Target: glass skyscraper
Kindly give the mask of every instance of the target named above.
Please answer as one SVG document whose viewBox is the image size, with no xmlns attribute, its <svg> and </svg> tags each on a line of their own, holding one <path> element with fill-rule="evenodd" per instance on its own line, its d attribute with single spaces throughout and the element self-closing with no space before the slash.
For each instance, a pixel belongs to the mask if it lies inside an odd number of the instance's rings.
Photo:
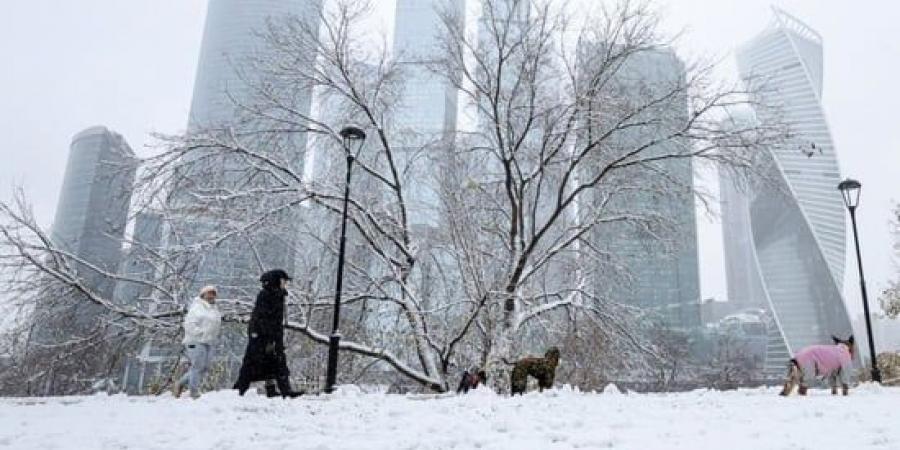
<svg viewBox="0 0 900 450">
<path fill-rule="evenodd" d="M 394 51 L 403 69 L 405 77 L 400 103 L 393 115 L 392 130 L 404 145 L 401 149 L 401 166 L 406 168 L 409 182 L 406 189 L 410 223 L 414 226 L 437 224 L 438 217 L 441 158 L 456 132 L 458 96 L 456 88 L 440 75 L 433 73 L 429 65 L 441 57 L 440 38 L 443 28 L 441 13 L 447 12 L 460 20 L 459 26 L 463 26 L 465 0 L 397 0 L 395 15 Z"/>
<path fill-rule="evenodd" d="M 60 246 L 86 262 L 108 273 L 115 274 L 122 259 L 122 246 L 136 171 L 136 161 L 132 150 L 122 136 L 103 127 L 98 126 L 86 129 L 73 137 L 65 174 L 52 228 L 51 235 L 55 244 Z M 90 286 L 104 299 L 111 299 L 115 285 L 112 280 L 86 267 L 75 267 L 84 276 Z"/>
<path fill-rule="evenodd" d="M 622 303 L 634 305 L 656 313 L 666 326 L 679 329 L 690 329 L 700 325 L 700 301 L 698 247 L 693 185 L 693 164 L 691 158 L 683 156 L 622 169 L 608 177 L 595 190 L 592 201 L 584 203 L 585 215 L 597 214 L 593 211 L 602 208 L 604 216 L 626 215 L 633 219 L 599 224 L 591 234 L 591 245 L 604 255 L 595 271 L 594 289 L 597 293 Z M 691 152 L 688 142 L 666 136 L 687 120 L 689 112 L 686 94 L 668 95 L 684 83 L 686 68 L 671 48 L 655 48 L 633 53 L 610 77 L 610 82 L 598 92 L 592 113 L 603 120 L 587 129 L 603 128 L 629 112 L 642 111 L 639 117 L 622 123 L 652 118 L 647 124 L 623 127 L 603 142 L 603 150 L 598 156 L 598 165 L 645 145 L 650 147 L 641 151 L 640 158 L 649 158 L 660 155 L 679 155 Z M 602 51 L 604 45 L 583 43 L 579 51 L 584 59 L 590 59 L 584 52 Z M 580 175 L 589 179 L 593 174 L 588 170 Z M 661 142 L 649 145 L 656 138 Z"/>
<path fill-rule="evenodd" d="M 263 57 L 268 51 L 268 45 L 260 35 L 266 31 L 269 23 L 277 25 L 287 17 L 294 16 L 309 20 L 317 20 L 322 0 L 209 0 L 207 14 L 194 88 L 189 121 L 189 129 L 230 124 L 235 120 L 236 108 L 235 103 L 253 102 L 252 86 L 247 85 L 260 81 L 260 74 L 254 67 L 252 60 Z M 309 111 L 310 94 L 300 92 L 299 108 L 303 111 Z M 315 56 L 309 55 L 311 62 Z"/>
<path fill-rule="evenodd" d="M 829 343 L 831 334 L 845 337 L 851 333 L 851 324 L 841 295 L 845 252 L 845 212 L 837 185 L 840 179 L 837 157 L 821 104 L 823 89 L 822 38 L 818 33 L 796 18 L 775 7 L 773 24 L 737 51 L 740 74 L 764 108 L 757 108 L 755 121 L 785 121 L 792 128 L 792 138 L 760 156 L 756 170 L 764 175 L 754 180 L 744 189 L 733 189 L 730 179 L 723 182 L 729 204 L 722 210 L 730 297 L 753 296 L 746 302 L 761 305 L 770 311 L 775 332 L 767 355 L 766 370 L 771 376 L 781 375 L 788 355 L 807 345 Z M 744 286 L 750 292 L 738 292 L 737 286 Z"/>
<path fill-rule="evenodd" d="M 116 284 L 115 280 L 123 255 L 123 243 L 137 165 L 133 152 L 122 136 L 98 125 L 83 131 L 73 137 L 50 237 L 53 243 L 72 256 L 56 255 L 54 264 L 64 264 L 72 268 L 82 285 L 93 295 L 104 301 L 112 301 Z M 54 291 L 38 295 L 32 319 L 33 325 L 28 340 L 30 358 L 40 362 L 45 371 L 35 379 L 43 386 L 40 392 L 45 395 L 82 392 L 93 383 L 109 373 L 111 359 L 104 339 L 108 338 L 109 311 L 80 290 L 47 277 L 46 287 Z M 72 342 L 84 343 L 84 348 L 73 348 Z"/>
<path fill-rule="evenodd" d="M 223 211 L 192 210 L 190 191 L 205 193 L 231 189 L 264 188 L 249 163 L 238 157 L 222 156 L 189 166 L 183 186 L 173 192 L 171 203 L 179 213 L 170 224 L 169 245 L 179 244 L 188 247 L 201 243 L 215 243 L 211 247 L 197 251 L 188 267 L 195 267 L 192 290 L 206 284 L 217 284 L 223 297 L 250 296 L 258 286 L 257 277 L 262 271 L 278 267 L 291 271 L 295 257 L 292 245 L 284 241 L 292 236 L 292 211 L 270 217 L 248 233 L 239 232 L 235 227 L 256 219 L 266 211 L 254 198 L 240 204 L 228 204 Z M 189 134 L 229 127 L 240 132 L 246 123 L 247 106 L 256 107 L 263 101 L 258 94 L 259 86 L 271 86 L 268 70 L 273 65 L 268 55 L 277 56 L 263 36 L 270 26 L 278 27 L 295 18 L 315 26 L 320 21 L 321 0 L 210 0 L 208 8 L 188 125 Z M 283 133 L 276 139 L 268 136 L 260 151 L 273 151 L 272 158 L 285 164 L 298 173 L 302 173 L 306 142 L 304 133 Z M 311 94 L 307 89 L 292 87 L 275 87 L 279 100 L 289 104 L 291 110 L 308 115 L 311 108 Z M 308 59 L 295 64 L 314 64 L 315 55 L 300 55 Z"/>
</svg>

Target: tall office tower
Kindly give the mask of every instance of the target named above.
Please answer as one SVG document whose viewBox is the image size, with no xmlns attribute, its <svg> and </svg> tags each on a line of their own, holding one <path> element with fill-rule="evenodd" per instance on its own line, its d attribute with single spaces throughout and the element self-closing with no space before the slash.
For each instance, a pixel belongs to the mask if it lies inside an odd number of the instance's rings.
<svg viewBox="0 0 900 450">
<path fill-rule="evenodd" d="M 484 0 L 482 4 L 482 9 L 478 24 L 477 36 L 479 57 L 489 65 L 496 64 L 499 58 L 499 45 L 503 45 L 503 51 L 508 52 L 514 48 L 521 52 L 521 48 L 518 44 L 530 18 L 530 0 Z M 504 71 L 501 75 L 500 86 L 501 95 L 509 93 L 518 80 L 519 75 L 515 70 L 515 65 L 518 61 L 512 59 L 505 62 Z M 478 105 L 477 118 L 477 127 L 488 135 L 492 126 L 491 107 L 487 104 L 487 100 L 481 100 Z M 480 82 L 490 85 L 496 84 L 494 79 L 487 79 Z M 497 70 L 493 67 L 487 75 L 493 76 Z M 514 51 L 506 57 L 515 58 L 518 54 Z M 481 72 L 477 75 L 486 75 Z"/>
<path fill-rule="evenodd" d="M 98 125 L 76 134 L 72 141 L 61 191 L 51 232 L 52 242 L 72 255 L 66 262 L 73 268 L 86 287 L 95 295 L 107 301 L 114 299 L 115 279 L 122 257 L 122 247 L 136 171 L 135 155 L 122 136 Z M 82 392 L 109 367 L 109 358 L 104 349 L 104 325 L 107 311 L 75 289 L 48 281 L 47 287 L 56 291 L 39 296 L 33 315 L 34 324 L 30 337 L 29 358 L 45 366 L 41 377 L 43 395 Z M 71 342 L 81 342 L 83 346 L 70 347 Z"/>
<path fill-rule="evenodd" d="M 598 294 L 657 312 L 667 326 L 684 330 L 700 325 L 698 248 L 693 185 L 693 164 L 689 157 L 662 160 L 625 169 L 611 176 L 594 191 L 592 200 L 584 203 L 583 216 L 605 211 L 604 215 L 624 214 L 639 219 L 599 224 L 591 235 L 592 246 L 609 256 L 595 268 L 594 287 Z M 585 133 L 591 133 L 635 111 L 641 111 L 635 120 L 648 120 L 646 125 L 637 125 L 618 131 L 605 142 L 596 164 L 601 167 L 613 158 L 649 144 L 657 137 L 661 138 L 682 126 L 689 115 L 686 95 L 666 95 L 683 84 L 686 73 L 684 65 L 670 48 L 657 48 L 632 54 L 597 92 L 588 116 Z M 689 142 L 676 139 L 665 139 L 641 152 L 642 159 L 660 155 L 680 155 L 690 152 Z M 578 54 L 589 65 L 593 54 L 605 48 L 603 44 L 582 43 Z M 579 175 L 590 178 L 592 174 L 588 170 Z M 600 117 L 600 123 L 592 124 L 593 117 Z"/>
<path fill-rule="evenodd" d="M 240 104 L 252 104 L 255 100 L 252 92 L 254 83 L 261 81 L 261 74 L 255 63 L 256 58 L 264 59 L 269 51 L 268 44 L 259 35 L 267 30 L 269 24 L 277 25 L 288 17 L 298 17 L 303 20 L 318 21 L 322 0 L 209 0 L 208 9 L 195 82 L 189 121 L 189 129 L 233 124 Z M 304 111 L 309 111 L 310 93 L 299 91 L 297 97 L 297 106 Z M 316 55 L 307 55 L 311 63 Z"/>
<path fill-rule="evenodd" d="M 394 114 L 392 127 L 406 147 L 401 149 L 402 160 L 400 164 L 407 169 L 409 183 L 407 188 L 410 224 L 414 226 L 434 226 L 439 222 L 438 199 L 441 175 L 442 159 L 456 132 L 458 96 L 456 88 L 439 75 L 433 74 L 428 65 L 441 58 L 440 35 L 443 29 L 442 14 L 458 18 L 458 27 L 464 26 L 465 0 L 398 0 L 396 5 L 394 39 L 394 52 L 398 57 L 406 78 L 402 93 L 401 102 Z"/>
<path fill-rule="evenodd" d="M 217 284 L 224 297 L 245 297 L 252 294 L 258 286 L 256 279 L 262 271 L 277 267 L 291 271 L 295 254 L 293 244 L 284 240 L 291 237 L 295 211 L 289 207 L 277 214 L 266 215 L 278 205 L 252 198 L 219 203 L 213 202 L 201 208 L 192 208 L 192 194 L 209 195 L 236 190 L 265 189 L 266 177 L 241 157 L 223 157 L 199 161 L 189 166 L 182 185 L 174 190 L 170 204 L 179 210 L 178 218 L 170 224 L 169 244 L 189 248 L 198 244 L 209 244 L 198 251 L 189 265 L 195 268 L 192 290 L 204 284 Z M 248 121 L 246 106 L 258 107 L 265 102 L 258 93 L 262 85 L 276 94 L 282 104 L 301 114 L 309 114 L 312 94 L 304 87 L 281 85 L 272 76 L 275 58 L 280 57 L 261 36 L 271 24 L 276 27 L 296 18 L 315 27 L 320 19 L 321 0 L 210 0 L 208 8 L 188 126 L 189 133 L 212 129 L 231 128 L 237 131 L 259 131 L 261 117 Z M 304 133 L 261 133 L 257 147 L 271 153 L 270 157 L 288 166 L 297 173 L 302 173 L 306 142 Z M 298 55 L 307 61 L 292 61 L 292 64 L 314 64 L 315 54 Z M 277 116 L 285 112 L 267 105 L 264 109 L 277 120 Z M 242 227 L 254 220 L 261 220 L 248 233 Z"/>
<path fill-rule="evenodd" d="M 86 262 L 110 274 L 115 274 L 122 258 L 122 245 L 136 172 L 136 162 L 133 152 L 122 136 L 103 127 L 87 128 L 73 137 L 72 143 L 51 233 L 54 242 Z M 75 267 L 98 294 L 107 299 L 111 299 L 115 285 L 111 279 L 85 267 Z"/>
<path fill-rule="evenodd" d="M 781 372 L 787 355 L 807 345 L 830 342 L 830 335 L 849 335 L 851 326 L 841 293 L 844 268 L 845 234 L 844 210 L 840 194 L 836 188 L 840 178 L 837 158 L 821 104 L 823 85 L 822 39 L 820 35 L 804 23 L 774 7 L 774 20 L 768 28 L 737 51 L 737 60 L 741 76 L 755 93 L 757 103 L 768 107 L 755 109 L 756 119 L 762 122 L 781 120 L 791 125 L 794 137 L 790 142 L 775 146 L 760 156 L 757 169 L 766 181 L 751 183 L 744 207 L 723 211 L 729 215 L 742 214 L 744 219 L 724 218 L 725 227 L 741 222 L 743 227 L 726 229 L 726 233 L 745 235 L 726 241 L 726 258 L 741 257 L 742 251 L 728 251 L 729 247 L 750 241 L 753 263 L 744 267 L 749 271 L 758 271 L 742 278 L 760 280 L 764 303 L 772 313 L 773 321 L 782 342 L 770 341 L 770 353 L 767 357 L 766 371 L 773 376 Z M 731 274 L 729 284 L 737 279 Z"/>
<path fill-rule="evenodd" d="M 543 101 L 529 88 L 543 84 L 540 80 L 556 76 L 545 61 L 532 68 L 540 73 L 523 72 L 521 67 L 528 67 L 531 61 L 525 62 L 536 47 L 534 40 L 539 39 L 532 27 L 539 27 L 537 18 L 532 15 L 532 2 L 528 0 L 483 0 L 477 31 L 478 58 L 488 69 L 476 71 L 475 77 L 486 90 L 497 94 L 492 96 L 482 95 L 476 102 L 477 136 L 486 148 L 499 150 L 503 154 L 517 153 L 516 164 L 523 174 L 536 170 L 540 160 L 539 156 L 553 138 L 541 124 L 528 123 L 532 120 L 539 123 L 544 119 L 531 116 L 530 101 Z M 529 184 L 524 195 L 525 209 L 534 206 L 535 214 L 525 214 L 526 227 L 536 224 L 547 224 L 555 207 L 555 193 L 562 179 L 563 165 L 543 168 L 543 181 Z M 500 159 L 494 151 L 476 153 L 481 162 L 474 171 L 474 177 L 495 187 L 506 176 Z M 497 127 L 502 131 L 502 139 L 497 136 Z M 558 228 L 564 225 L 555 221 Z M 546 87 L 538 87 L 542 92 Z"/>
<path fill-rule="evenodd" d="M 513 30 L 529 21 L 531 10 L 531 2 L 527 0 L 484 0 L 482 4 L 482 9 L 478 27 L 478 34 L 479 44 L 489 45 L 488 52 L 497 53 L 496 43 L 491 46 L 491 40 L 498 36 L 507 34 L 502 32 L 508 28 Z M 512 34 L 506 36 L 513 43 L 519 36 Z M 509 21 L 510 27 L 506 27 L 505 23 Z M 500 33 L 492 31 L 500 29 Z"/>
</svg>

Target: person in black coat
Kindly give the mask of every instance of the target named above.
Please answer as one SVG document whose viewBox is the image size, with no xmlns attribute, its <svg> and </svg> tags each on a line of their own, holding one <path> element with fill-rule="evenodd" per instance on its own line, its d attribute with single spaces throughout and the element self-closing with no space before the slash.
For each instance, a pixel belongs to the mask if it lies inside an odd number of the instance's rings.
<svg viewBox="0 0 900 450">
<path fill-rule="evenodd" d="M 251 383 L 257 381 L 266 381 L 266 393 L 271 397 L 278 395 L 275 391 L 275 383 L 282 397 L 295 397 L 302 394 L 292 390 L 289 381 L 289 370 L 287 366 L 284 343 L 284 313 L 287 281 L 292 280 L 284 270 L 271 270 L 261 276 L 262 289 L 258 295 L 248 325 L 248 342 L 238 379 L 234 386 L 242 396 L 249 388 Z"/>
</svg>

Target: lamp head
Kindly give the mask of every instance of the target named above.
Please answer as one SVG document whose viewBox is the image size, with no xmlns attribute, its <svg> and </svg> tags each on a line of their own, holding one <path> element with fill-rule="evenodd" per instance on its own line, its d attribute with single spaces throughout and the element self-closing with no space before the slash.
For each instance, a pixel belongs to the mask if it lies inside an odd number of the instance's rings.
<svg viewBox="0 0 900 450">
<path fill-rule="evenodd" d="M 344 140 L 366 140 L 366 133 L 361 129 L 357 127 L 353 126 L 347 126 L 342 129 L 339 133 Z"/>
<path fill-rule="evenodd" d="M 841 191 L 845 205 L 849 209 L 854 209 L 858 206 L 861 188 L 861 184 L 859 181 L 848 178 L 838 184 L 838 189 Z"/>
<path fill-rule="evenodd" d="M 348 157 L 353 157 L 354 159 L 361 150 L 366 137 L 366 133 L 361 128 L 353 126 L 345 126 L 339 133 L 343 140 L 343 145 L 346 152 L 348 152 Z M 355 144 L 355 148 L 350 149 L 353 144 Z"/>
</svg>

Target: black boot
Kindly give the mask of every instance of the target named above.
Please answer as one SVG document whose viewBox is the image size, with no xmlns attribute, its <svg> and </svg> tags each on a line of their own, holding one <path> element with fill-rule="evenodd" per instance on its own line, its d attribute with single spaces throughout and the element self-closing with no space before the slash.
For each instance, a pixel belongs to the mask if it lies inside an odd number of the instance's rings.
<svg viewBox="0 0 900 450">
<path fill-rule="evenodd" d="M 304 394 L 304 391 L 295 391 L 291 388 L 289 378 L 285 376 L 277 379 L 278 388 L 283 398 L 295 398 L 300 396 Z"/>
<path fill-rule="evenodd" d="M 267 380 L 265 384 L 265 389 L 266 397 L 271 398 L 275 397 L 279 395 L 278 391 L 277 391 L 275 383 L 271 380 Z"/>
<path fill-rule="evenodd" d="M 234 389 L 238 390 L 239 396 L 243 396 L 249 388 L 250 387 L 250 383 L 244 381 L 243 378 L 239 377 L 239 378 L 234 385 L 233 388 Z"/>
</svg>

